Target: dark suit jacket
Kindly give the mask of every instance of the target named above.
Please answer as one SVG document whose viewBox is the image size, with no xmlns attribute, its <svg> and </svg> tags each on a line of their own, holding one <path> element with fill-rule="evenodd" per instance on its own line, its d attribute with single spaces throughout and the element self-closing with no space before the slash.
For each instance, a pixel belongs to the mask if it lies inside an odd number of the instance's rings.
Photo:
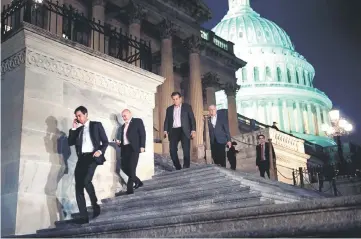
<svg viewBox="0 0 361 239">
<path fill-rule="evenodd" d="M 107 148 L 109 143 L 108 140 L 107 136 L 103 127 L 101 123 L 99 122 L 94 121 L 90 121 L 89 124 L 89 129 L 90 135 L 94 149 L 94 152 L 99 150 L 103 153 L 96 159 L 97 163 L 97 164 L 102 165 L 106 160 L 104 156 L 106 149 Z M 70 129 L 69 132 L 68 142 L 69 146 L 71 146 L 75 145 L 76 151 L 78 156 L 82 153 L 82 149 L 83 131 L 84 126 L 82 126 L 74 130 Z"/>
<path fill-rule="evenodd" d="M 261 146 L 259 143 L 256 147 L 256 165 L 258 166 L 261 161 Z M 265 144 L 265 160 L 268 161 L 269 161 L 270 157 L 269 150 L 269 144 L 267 141 Z M 277 158 L 276 157 L 275 152 L 273 147 L 272 145 L 272 149 L 273 159 Z"/>
<path fill-rule="evenodd" d="M 182 130 L 187 137 L 190 138 L 191 131 L 196 131 L 196 123 L 194 115 L 192 108 L 189 104 L 185 103 L 182 103 L 181 108 L 181 126 Z M 164 131 L 166 131 L 169 135 L 170 138 L 171 136 L 171 130 L 173 126 L 173 121 L 174 105 L 167 107 L 166 113 L 166 117 L 164 123 Z"/>
<path fill-rule="evenodd" d="M 138 118 L 132 118 L 129 124 L 128 129 L 126 135 L 132 148 L 135 152 L 140 153 L 140 148 L 145 148 L 146 137 L 146 133 L 144 125 L 142 119 Z M 124 139 L 123 134 L 125 126 L 125 124 L 123 124 L 121 128 L 122 129 L 118 131 L 117 139 L 121 141 L 121 147 L 125 146 L 124 145 Z"/>
<path fill-rule="evenodd" d="M 217 113 L 217 118 L 215 127 L 213 127 L 213 125 L 211 122 L 211 118 L 208 118 L 209 134 L 210 138 L 210 142 L 212 143 L 216 142 L 220 144 L 225 144 L 231 140 L 228 123 L 226 117 L 222 116 L 222 114 L 218 114 L 218 111 Z"/>
</svg>

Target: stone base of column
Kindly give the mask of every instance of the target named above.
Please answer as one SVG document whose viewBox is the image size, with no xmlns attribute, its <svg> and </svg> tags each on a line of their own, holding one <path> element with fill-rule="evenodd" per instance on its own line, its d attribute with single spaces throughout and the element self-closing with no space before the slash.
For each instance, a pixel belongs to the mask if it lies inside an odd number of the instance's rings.
<svg viewBox="0 0 361 239">
<path fill-rule="evenodd" d="M 206 146 L 202 145 L 195 146 L 197 147 L 192 146 L 191 150 L 191 161 L 195 163 L 198 163 L 205 164 L 206 162 L 204 158 L 205 158 L 205 147 Z"/>
<path fill-rule="evenodd" d="M 211 150 L 205 150 L 206 162 L 206 164 L 213 164 L 213 158 L 212 160 Z"/>
<path fill-rule="evenodd" d="M 169 141 L 167 138 L 163 140 L 162 143 L 162 149 L 163 155 L 169 155 Z"/>
</svg>

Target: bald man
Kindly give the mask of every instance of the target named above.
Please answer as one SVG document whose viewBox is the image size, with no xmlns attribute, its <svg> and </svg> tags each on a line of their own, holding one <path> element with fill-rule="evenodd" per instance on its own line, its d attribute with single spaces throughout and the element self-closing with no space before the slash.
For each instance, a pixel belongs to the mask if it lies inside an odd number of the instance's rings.
<svg viewBox="0 0 361 239">
<path fill-rule="evenodd" d="M 208 108 L 209 114 L 208 123 L 211 148 L 211 153 L 215 164 L 226 168 L 226 154 L 225 149 L 227 144 L 231 148 L 231 140 L 228 123 L 227 118 L 223 115 L 217 113 L 217 109 L 215 105 L 210 105 Z"/>
<path fill-rule="evenodd" d="M 121 127 L 120 133 L 117 137 L 117 143 L 121 148 L 121 156 L 122 158 L 121 163 L 121 167 L 124 172 L 128 176 L 127 189 L 126 194 L 133 194 L 135 189 L 136 189 L 144 185 L 136 175 L 136 170 L 140 153 L 143 153 L 145 150 L 146 134 L 144 125 L 142 119 L 132 117 L 132 112 L 128 109 L 122 110 L 122 117 L 125 123 Z M 135 183 L 134 189 L 133 187 L 133 183 Z"/>
</svg>

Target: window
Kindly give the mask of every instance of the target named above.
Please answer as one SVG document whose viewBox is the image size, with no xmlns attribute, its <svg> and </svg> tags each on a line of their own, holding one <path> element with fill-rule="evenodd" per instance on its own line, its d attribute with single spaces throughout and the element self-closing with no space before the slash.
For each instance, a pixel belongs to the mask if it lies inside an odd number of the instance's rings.
<svg viewBox="0 0 361 239">
<path fill-rule="evenodd" d="M 259 71 L 258 67 L 254 67 L 254 81 L 257 82 L 259 81 Z"/>
<path fill-rule="evenodd" d="M 299 84 L 300 84 L 299 76 L 299 72 L 296 70 L 295 74 L 296 72 L 296 83 Z"/>
<path fill-rule="evenodd" d="M 287 75 L 288 83 L 291 83 L 291 79 L 292 80 L 290 71 L 287 67 Z"/>
<path fill-rule="evenodd" d="M 266 69 L 266 81 L 272 81 L 272 79 L 270 67 L 267 66 Z"/>
<path fill-rule="evenodd" d="M 280 67 L 277 67 L 277 78 L 278 82 L 281 82 L 282 80 L 282 73 Z"/>
</svg>

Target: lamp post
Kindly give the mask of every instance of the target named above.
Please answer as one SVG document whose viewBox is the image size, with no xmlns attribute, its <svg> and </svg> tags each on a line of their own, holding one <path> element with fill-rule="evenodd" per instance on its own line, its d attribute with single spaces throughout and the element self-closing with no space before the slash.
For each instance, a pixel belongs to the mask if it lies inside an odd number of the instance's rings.
<svg viewBox="0 0 361 239">
<path fill-rule="evenodd" d="M 338 148 L 338 153 L 340 160 L 340 173 L 343 173 L 345 169 L 342 167 L 347 165 L 343 156 L 343 151 L 341 143 L 341 136 L 349 134 L 352 131 L 353 127 L 347 120 L 341 117 L 340 118 L 340 114 L 339 110 L 331 110 L 329 113 L 330 120 L 332 125 L 324 124 L 321 126 L 321 130 L 325 132 L 326 135 L 332 137 L 336 138 L 336 140 Z"/>
</svg>

